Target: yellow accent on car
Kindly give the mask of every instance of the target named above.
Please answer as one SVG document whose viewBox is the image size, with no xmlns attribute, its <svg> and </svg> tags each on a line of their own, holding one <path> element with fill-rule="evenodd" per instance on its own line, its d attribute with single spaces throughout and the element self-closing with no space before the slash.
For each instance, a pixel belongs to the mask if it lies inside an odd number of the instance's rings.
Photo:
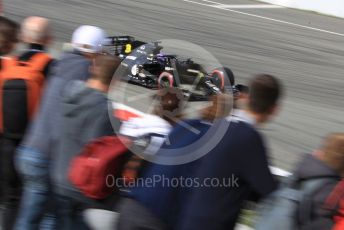
<svg viewBox="0 0 344 230">
<path fill-rule="evenodd" d="M 125 52 L 127 54 L 131 52 L 132 50 L 132 45 L 130 44 L 126 44 L 125 49 L 124 53 Z"/>
</svg>

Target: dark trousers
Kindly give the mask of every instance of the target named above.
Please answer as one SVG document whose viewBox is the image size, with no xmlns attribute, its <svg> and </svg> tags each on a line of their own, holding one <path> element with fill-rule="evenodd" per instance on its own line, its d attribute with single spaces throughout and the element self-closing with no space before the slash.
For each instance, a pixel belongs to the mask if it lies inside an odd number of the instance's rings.
<svg viewBox="0 0 344 230">
<path fill-rule="evenodd" d="M 123 198 L 119 203 L 119 210 L 120 216 L 118 222 L 117 230 L 165 230 L 167 229 L 164 223 L 161 221 L 142 205 L 138 202 L 132 199 L 127 198 Z"/>
<path fill-rule="evenodd" d="M 16 170 L 15 163 L 15 159 L 16 149 L 19 144 L 21 140 L 2 137 L 0 141 L 0 163 L 1 191 L 1 203 L 2 207 L 1 214 L 1 226 L 3 230 L 12 230 L 17 214 L 20 201 L 21 193 L 21 181 L 19 176 Z"/>
<path fill-rule="evenodd" d="M 74 199 L 63 195 L 56 195 L 57 197 L 57 229 L 60 230 L 89 230 L 89 229 L 83 218 L 83 212 L 85 209 L 85 204 L 81 203 Z"/>
</svg>

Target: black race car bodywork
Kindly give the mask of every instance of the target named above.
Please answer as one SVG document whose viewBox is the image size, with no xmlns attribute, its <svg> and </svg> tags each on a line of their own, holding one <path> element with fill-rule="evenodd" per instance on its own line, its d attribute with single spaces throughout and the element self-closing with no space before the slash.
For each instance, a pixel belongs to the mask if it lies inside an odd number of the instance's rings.
<svg viewBox="0 0 344 230">
<path fill-rule="evenodd" d="M 110 44 L 104 47 L 108 53 L 119 56 L 122 60 L 122 66 L 124 66 L 126 70 L 122 75 L 122 79 L 128 82 L 150 88 L 178 87 L 182 89 L 185 96 L 189 98 L 189 100 L 207 100 L 210 95 L 213 95 L 225 90 L 224 75 L 221 71 L 215 70 L 210 74 L 206 73 L 202 67 L 202 66 L 189 59 L 183 59 L 175 55 L 165 54 L 161 53 L 162 48 L 158 42 L 150 43 L 145 43 L 140 41 L 136 41 L 133 37 L 127 36 L 120 36 L 118 37 L 109 37 Z"/>
</svg>

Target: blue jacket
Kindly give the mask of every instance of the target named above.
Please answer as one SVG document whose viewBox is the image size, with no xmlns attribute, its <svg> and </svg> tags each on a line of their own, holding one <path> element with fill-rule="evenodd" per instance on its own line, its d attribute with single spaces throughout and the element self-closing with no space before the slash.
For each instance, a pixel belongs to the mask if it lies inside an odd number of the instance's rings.
<svg viewBox="0 0 344 230">
<path fill-rule="evenodd" d="M 179 184 L 177 187 L 172 186 L 172 182 L 169 187 L 167 180 L 172 181 L 172 178 L 191 178 L 198 167 L 201 160 L 200 159 L 193 162 L 180 165 L 163 165 L 152 163 L 148 163 L 143 173 L 143 179 L 151 178 L 156 180 L 156 182 L 153 186 L 149 185 L 140 185 L 131 190 L 129 196 L 139 202 L 170 227 L 177 221 L 177 216 L 176 214 L 180 209 L 189 192 L 192 190 Z M 178 153 L 177 149 L 188 145 L 198 140 L 207 132 L 210 127 L 209 124 L 196 120 L 189 120 L 184 122 L 200 131 L 199 135 L 194 134 L 182 125 L 177 125 L 173 129 L 168 137 L 170 143 L 162 145 L 162 149 L 176 149 L 176 155 Z M 161 149 L 156 155 L 163 155 L 164 153 Z M 159 182 L 159 177 L 160 177 L 162 181 Z"/>
<path fill-rule="evenodd" d="M 234 229 L 239 215 L 240 210 L 244 201 L 253 198 L 257 200 L 269 194 L 276 189 L 276 183 L 268 167 L 268 161 L 265 147 L 262 138 L 252 125 L 239 121 L 231 121 L 229 129 L 220 143 L 202 159 L 202 162 L 194 176 L 203 181 L 209 178 L 216 178 L 223 183 L 218 186 L 204 186 L 192 190 L 192 193 L 183 207 L 175 229 L 182 230 L 227 230 Z"/>
<path fill-rule="evenodd" d="M 153 186 L 141 186 L 134 189 L 131 196 L 142 204 L 155 215 L 167 224 L 169 229 L 198 230 L 225 230 L 234 229 L 243 201 L 252 197 L 261 198 L 274 190 L 276 185 L 268 167 L 268 162 L 263 141 L 260 135 L 252 125 L 239 121 L 232 121 L 220 142 L 203 157 L 190 163 L 170 166 L 153 164 L 149 164 L 144 174 L 145 178 L 153 178 L 159 175 L 165 183 L 157 183 Z M 164 148 L 175 148 L 178 155 L 178 148 L 188 145 L 198 140 L 207 133 L 211 126 L 194 120 L 186 122 L 201 131 L 201 135 L 195 135 L 182 126 L 175 127 L 169 136 L 171 145 Z M 170 179 L 179 177 L 190 178 L 195 182 L 190 186 L 180 185 L 176 187 L 167 186 L 166 178 Z M 211 186 L 209 179 L 214 178 L 220 184 Z"/>
</svg>

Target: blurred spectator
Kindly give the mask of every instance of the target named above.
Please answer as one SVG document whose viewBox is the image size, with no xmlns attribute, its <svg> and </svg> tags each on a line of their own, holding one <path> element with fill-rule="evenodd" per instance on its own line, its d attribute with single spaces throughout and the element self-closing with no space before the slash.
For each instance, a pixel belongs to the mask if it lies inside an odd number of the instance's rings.
<svg viewBox="0 0 344 230">
<path fill-rule="evenodd" d="M 118 230 L 151 229 L 172 229 L 178 218 L 178 214 L 186 199 L 190 188 L 182 187 L 171 187 L 165 186 L 161 183 L 156 183 L 154 187 L 147 184 L 138 185 L 127 194 L 128 198 L 121 199 L 119 206 L 120 216 L 118 226 Z M 202 120 L 175 120 L 175 125 L 171 132 L 168 136 L 162 147 L 155 155 L 160 156 L 164 154 L 163 149 L 175 150 L 177 155 L 178 148 L 182 148 L 191 144 L 199 140 L 208 130 L 215 119 L 220 119 L 229 115 L 229 100 L 226 95 L 220 94 L 213 97 L 211 105 L 201 111 Z M 166 179 L 171 180 L 182 177 L 191 177 L 198 167 L 201 160 L 197 160 L 193 162 L 180 165 L 173 165 L 173 155 L 171 158 L 171 165 L 163 165 L 152 163 L 147 163 L 143 169 L 142 174 L 142 179 L 152 179 L 158 176 L 162 176 Z M 201 132 L 197 134 L 192 132 L 187 128 L 191 126 Z"/>
<path fill-rule="evenodd" d="M 5 202 L 4 221 L 3 225 L 4 229 L 11 229 L 14 223 L 21 192 L 21 184 L 19 176 L 15 168 L 14 163 L 15 150 L 22 139 L 28 124 L 32 119 L 39 103 L 40 95 L 44 85 L 45 78 L 52 62 L 52 57 L 44 52 L 44 48 L 49 44 L 51 38 L 48 19 L 37 17 L 29 17 L 23 21 L 21 34 L 23 41 L 29 48 L 17 57 L 9 57 L 2 60 L 1 77 L 0 83 L 2 106 L 0 114 L 1 118 L 2 141 L 1 150 L 1 169 L 4 176 L 4 198 Z M 12 41 L 11 45 L 7 45 L 7 51 L 12 48 L 16 38 L 16 36 L 8 31 L 8 36 L 12 36 Z"/>
<path fill-rule="evenodd" d="M 90 74 L 89 70 L 92 65 L 94 58 L 101 53 L 101 45 L 106 37 L 105 33 L 102 29 L 92 26 L 81 26 L 74 31 L 72 39 L 73 50 L 65 52 L 57 63 L 52 75 L 50 78 L 43 95 L 43 99 L 37 115 L 34 121 L 25 136 L 18 151 L 16 164 L 22 176 L 24 184 L 24 191 L 19 216 L 14 229 L 37 229 L 46 213 L 44 220 L 47 229 L 54 229 L 55 220 L 52 195 L 51 191 L 49 171 L 50 165 L 54 159 L 54 154 L 56 153 L 59 130 L 59 126 L 58 121 L 62 115 L 61 110 L 61 91 L 69 84 L 71 80 L 80 80 L 84 81 L 88 79 Z"/>
<path fill-rule="evenodd" d="M 133 141 L 133 145 L 131 149 L 136 152 L 138 151 L 143 154 L 141 155 L 132 154 L 124 166 L 122 173 L 123 184 L 126 185 L 133 182 L 140 177 L 142 170 L 147 162 L 141 156 L 150 156 L 154 155 L 163 143 L 167 135 L 170 131 L 175 121 L 181 117 L 182 108 L 180 108 L 179 97 L 183 98 L 183 93 L 177 88 L 160 89 L 153 97 L 155 104 L 153 114 L 146 114 L 116 103 L 115 108 L 115 117 L 122 120 L 122 125 L 119 131 L 121 135 L 128 137 Z M 87 209 L 84 213 L 87 223 L 93 230 L 100 229 L 98 230 L 114 229 L 116 228 L 118 217 L 118 206 L 114 205 L 112 208 L 112 212 L 93 208 Z M 164 115 L 163 110 L 174 111 L 176 108 L 176 112 L 171 120 Z M 99 216 L 103 216 L 103 220 L 101 224 L 99 222 Z"/>
<path fill-rule="evenodd" d="M 176 120 L 180 119 L 182 115 L 182 110 L 180 102 L 182 102 L 184 96 L 182 92 L 177 88 L 166 88 L 158 91 L 156 95 L 153 97 L 156 102 L 156 104 L 153 110 L 153 114 L 145 114 L 141 116 L 131 117 L 124 121 L 119 131 L 121 135 L 127 136 L 135 140 L 137 139 L 141 141 L 147 137 L 150 141 L 152 136 L 157 137 L 161 137 L 165 138 L 171 129 Z M 167 117 L 164 111 L 174 111 L 174 110 L 178 113 L 173 116 Z"/>
<path fill-rule="evenodd" d="M 341 213 L 336 209 L 339 205 L 337 201 L 332 208 L 326 206 L 324 203 L 332 192 L 335 192 L 334 196 L 340 196 L 334 198 L 339 200 L 341 195 L 343 199 L 343 186 L 341 186 L 340 191 L 334 191 L 338 183 L 344 174 L 344 133 L 333 133 L 326 138 L 322 147 L 313 154 L 309 154 L 305 156 L 294 173 L 293 174 L 297 179 L 300 184 L 304 184 L 308 181 L 318 179 L 320 183 L 317 190 L 313 193 L 310 201 L 312 209 L 310 214 L 312 218 L 306 222 L 300 220 L 299 224 L 299 228 L 303 230 L 315 230 L 332 229 L 334 215 Z"/>
<path fill-rule="evenodd" d="M 115 71 L 120 64 L 120 60 L 116 57 L 104 56 L 99 56 L 95 58 L 92 76 L 86 83 L 79 81 L 75 81 L 70 83 L 63 92 L 62 107 L 61 106 L 62 116 L 58 123 L 61 131 L 56 153 L 54 155 L 54 162 L 52 170 L 53 185 L 58 199 L 57 205 L 58 215 L 58 228 L 67 230 L 80 229 L 87 229 L 82 218 L 82 212 L 91 202 L 85 197 L 69 182 L 68 178 L 69 166 L 72 159 L 81 152 L 82 148 L 90 141 L 99 137 L 115 135 L 109 118 L 107 94 L 109 86 Z"/>
<path fill-rule="evenodd" d="M 140 155 L 133 154 L 128 161 L 123 170 L 122 175 L 126 183 L 133 182 L 136 178 L 140 176 L 146 162 L 143 158 L 153 157 L 164 143 L 173 126 L 183 117 L 184 107 L 184 96 L 182 91 L 177 88 L 165 88 L 158 91 L 154 98 L 157 101 L 153 110 L 153 114 L 145 114 L 139 117 L 131 118 L 123 123 L 120 130 L 120 134 L 133 139 L 136 152 L 140 152 Z"/>
<path fill-rule="evenodd" d="M 51 45 L 53 37 L 52 35 L 51 26 L 49 20 L 45 18 L 35 16 L 31 16 L 24 20 L 21 26 L 21 41 L 27 46 L 25 52 L 20 56 L 19 60 L 25 61 L 29 60 L 37 54 L 47 51 L 48 46 Z M 50 58 L 42 70 L 45 77 L 48 77 L 50 71 L 52 67 L 53 59 Z"/>
<path fill-rule="evenodd" d="M 3 56 L 8 54 L 12 52 L 18 40 L 18 33 L 19 25 L 15 22 L 11 20 L 4 17 L 0 16 L 0 71 L 1 69 Z M 0 205 L 2 204 L 3 200 L 2 194 L 3 192 L 3 187 L 2 189 L 4 175 L 2 175 L 2 171 L 0 171 Z M 2 154 L 0 153 L 1 154 L 0 159 L 0 165 L 2 168 L 2 164 L 1 162 L 2 158 Z M 0 147 L 2 142 L 0 138 Z M 1 139 L 1 135 L 0 133 L 0 137 Z"/>
<path fill-rule="evenodd" d="M 14 50 L 15 46 L 18 41 L 18 33 L 19 27 L 17 23 L 9 19 L 2 16 L 0 16 L 0 56 L 6 55 L 10 53 Z"/>
<path fill-rule="evenodd" d="M 306 223 L 300 223 L 300 229 L 305 230 L 312 229 L 316 230 L 329 229 L 333 228 L 333 217 L 336 215 L 340 216 L 339 205 L 340 199 L 343 199 L 343 186 L 339 187 L 340 191 L 335 190 L 344 173 L 344 133 L 332 133 L 325 139 L 324 144 L 321 149 L 310 155 L 306 155 L 298 167 L 294 174 L 300 183 L 304 183 L 308 180 L 320 179 L 327 179 L 322 181 L 318 189 L 313 195 L 311 201 L 312 208 L 311 212 L 312 219 Z M 331 193 L 335 193 L 330 196 L 335 196 L 338 202 L 332 207 L 328 207 L 325 203 Z"/>
<path fill-rule="evenodd" d="M 229 125 L 229 129 L 220 143 L 203 158 L 200 166 L 197 171 L 193 176 L 203 182 L 208 178 L 216 178 L 215 180 L 222 181 L 230 179 L 231 183 L 226 186 L 205 186 L 192 189 L 189 199 L 184 200 L 184 205 L 180 212 L 176 229 L 190 230 L 197 229 L 205 229 L 222 230 L 234 229 L 238 218 L 241 207 L 244 201 L 248 199 L 258 200 L 275 190 L 276 183 L 268 167 L 268 163 L 266 149 L 262 138 L 256 127 L 268 122 L 276 113 L 278 107 L 281 90 L 280 82 L 274 77 L 269 75 L 258 75 L 252 79 L 249 86 L 250 92 L 248 106 L 243 117 L 232 119 Z"/>
<path fill-rule="evenodd" d="M 284 229 L 316 230 L 331 229 L 333 225 L 333 220 L 335 215 L 339 214 L 339 203 L 344 194 L 343 187 L 344 183 L 339 183 L 344 170 L 344 133 L 335 133 L 328 136 L 325 140 L 323 146 L 312 154 L 306 154 L 295 171 L 286 181 L 277 192 L 271 195 L 264 203 L 263 208 L 260 213 L 261 216 L 257 222 L 256 229 L 261 230 L 274 228 L 283 230 Z"/>
</svg>

